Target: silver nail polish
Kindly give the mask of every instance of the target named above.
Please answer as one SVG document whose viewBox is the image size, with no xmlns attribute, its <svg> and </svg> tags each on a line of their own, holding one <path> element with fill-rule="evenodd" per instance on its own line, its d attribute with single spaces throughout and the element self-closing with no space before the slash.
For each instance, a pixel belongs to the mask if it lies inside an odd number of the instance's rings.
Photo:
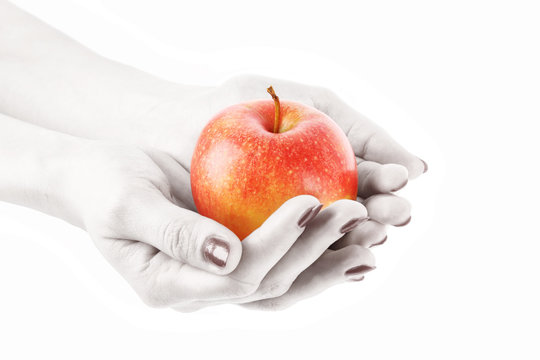
<svg viewBox="0 0 540 360">
<path fill-rule="evenodd" d="M 230 248 L 228 243 L 218 238 L 214 237 L 209 237 L 205 242 L 203 248 L 203 252 L 205 259 L 213 263 L 219 267 L 225 267 L 229 254 Z"/>
</svg>

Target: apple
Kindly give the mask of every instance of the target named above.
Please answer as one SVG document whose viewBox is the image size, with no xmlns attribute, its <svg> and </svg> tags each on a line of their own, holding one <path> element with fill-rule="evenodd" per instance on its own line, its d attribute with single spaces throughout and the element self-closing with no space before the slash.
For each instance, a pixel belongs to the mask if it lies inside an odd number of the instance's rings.
<svg viewBox="0 0 540 360">
<path fill-rule="evenodd" d="M 242 240 L 258 227 L 287 200 L 301 194 L 314 195 L 323 205 L 323 209 L 338 199 L 356 199 L 358 178 L 355 155 L 345 134 L 327 115 L 312 107 L 294 101 L 280 101 L 271 86 L 267 89 L 274 100 L 259 100 L 230 106 L 214 116 L 204 128 L 197 142 L 191 162 L 191 188 L 197 211 L 202 215 L 213 219 L 229 228 Z"/>
</svg>

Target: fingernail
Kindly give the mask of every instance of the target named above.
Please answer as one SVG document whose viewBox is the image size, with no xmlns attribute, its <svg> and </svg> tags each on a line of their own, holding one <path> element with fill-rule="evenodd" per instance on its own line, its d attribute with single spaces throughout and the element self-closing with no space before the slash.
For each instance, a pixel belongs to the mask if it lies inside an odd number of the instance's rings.
<svg viewBox="0 0 540 360">
<path fill-rule="evenodd" d="M 361 265 L 357 266 L 350 269 L 345 272 L 345 276 L 350 279 L 358 279 L 358 276 L 363 275 L 375 269 L 376 268 L 375 266 Z"/>
<path fill-rule="evenodd" d="M 206 240 L 203 251 L 205 259 L 213 263 L 219 267 L 225 267 L 229 254 L 230 248 L 228 243 L 220 239 L 214 237 L 210 237 L 210 238 Z"/>
<path fill-rule="evenodd" d="M 319 204 L 319 205 L 305 211 L 298 221 L 298 226 L 301 228 L 305 227 L 320 211 L 323 206 L 323 204 Z"/>
<path fill-rule="evenodd" d="M 392 190 L 390 191 L 393 192 L 397 191 L 403 188 L 407 185 L 408 181 L 408 179 L 406 179 L 404 183 Z"/>
<path fill-rule="evenodd" d="M 363 276 L 359 277 L 361 278 L 357 278 L 351 277 L 353 278 L 348 278 L 349 281 L 354 281 L 356 282 L 364 280 L 365 277 Z"/>
<path fill-rule="evenodd" d="M 351 220 L 346 223 L 340 228 L 340 232 L 343 234 L 344 234 L 352 230 L 359 225 L 369 220 L 369 217 L 366 217 L 362 218 L 356 218 Z"/>
<path fill-rule="evenodd" d="M 395 227 L 401 227 L 406 225 L 409 224 L 412 218 L 411 215 L 406 221 L 401 224 L 395 225 Z"/>
<path fill-rule="evenodd" d="M 382 240 L 376 243 L 372 244 L 369 246 L 370 248 L 376 246 L 381 245 L 387 241 L 388 236 L 385 236 Z"/>
<path fill-rule="evenodd" d="M 423 163 L 424 165 L 424 171 L 423 171 L 424 173 L 427 172 L 428 168 L 428 166 L 426 162 L 424 160 L 420 159 Z"/>
</svg>

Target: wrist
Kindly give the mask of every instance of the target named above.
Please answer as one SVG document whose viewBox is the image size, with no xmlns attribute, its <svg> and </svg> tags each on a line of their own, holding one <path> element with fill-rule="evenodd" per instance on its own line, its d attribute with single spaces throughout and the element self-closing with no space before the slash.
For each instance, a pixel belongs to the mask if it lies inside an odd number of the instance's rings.
<svg viewBox="0 0 540 360">
<path fill-rule="evenodd" d="M 26 206 L 63 219 L 76 225 L 80 225 L 78 210 L 71 194 L 70 171 L 76 158 L 91 141 L 82 139 L 52 131 L 19 121 L 0 114 L 0 200 Z"/>
<path fill-rule="evenodd" d="M 141 133 L 152 130 L 151 124 L 144 121 L 144 117 L 156 106 L 164 102 L 181 101 L 197 90 L 199 87 L 174 83 L 98 55 L 7 3 L 0 11 L 0 23 L 5 22 L 5 26 L 0 26 L 0 33 L 5 30 L 9 36 L 0 37 L 0 46 L 5 54 L 0 60 L 0 75 L 0 112 L 5 113 L 46 128 L 81 137 L 132 142 L 131 139 L 138 139 Z M 12 58 L 19 59 L 20 64 L 13 66 Z M 32 46 L 21 47 L 21 42 Z"/>
<path fill-rule="evenodd" d="M 31 185 L 30 189 L 37 189 L 36 196 L 38 208 L 41 211 L 64 220 L 79 227 L 83 227 L 82 204 L 79 200 L 80 194 L 86 190 L 83 184 L 79 182 L 80 174 L 79 168 L 85 163 L 85 156 L 95 145 L 95 141 L 54 132 L 50 135 L 45 144 L 47 149 L 37 157 L 36 174 L 43 174 L 43 182 Z"/>
</svg>

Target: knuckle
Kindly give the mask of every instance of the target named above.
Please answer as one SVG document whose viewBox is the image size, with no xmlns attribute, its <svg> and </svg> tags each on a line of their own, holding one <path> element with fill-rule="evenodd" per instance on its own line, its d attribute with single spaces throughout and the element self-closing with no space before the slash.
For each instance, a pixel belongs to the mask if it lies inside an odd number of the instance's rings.
<svg viewBox="0 0 540 360">
<path fill-rule="evenodd" d="M 268 286 L 266 286 L 262 292 L 262 295 L 266 298 L 274 298 L 279 297 L 283 295 L 289 290 L 290 286 L 290 285 L 283 283 L 273 283 Z"/>
<path fill-rule="evenodd" d="M 169 252 L 174 256 L 181 259 L 187 259 L 193 257 L 195 250 L 195 241 L 193 241 L 194 231 L 194 227 L 179 220 L 174 220 L 167 223 L 162 230 L 162 237 L 164 242 L 164 246 L 168 247 Z"/>
<path fill-rule="evenodd" d="M 372 144 L 377 140 L 377 132 L 370 132 L 372 133 L 367 133 L 363 135 L 362 143 L 363 143 L 362 147 L 358 155 L 361 158 L 365 158 L 366 156 L 371 150 L 373 146 Z"/>
<path fill-rule="evenodd" d="M 356 244 L 352 244 L 347 247 L 347 251 L 349 255 L 350 256 L 355 259 L 364 257 L 367 251 L 365 248 L 360 245 Z"/>
<path fill-rule="evenodd" d="M 241 298 L 246 297 L 252 295 L 258 291 L 259 287 L 259 285 L 246 282 L 237 282 L 235 285 L 230 288 L 231 293 L 229 294 L 234 298 Z"/>
</svg>

